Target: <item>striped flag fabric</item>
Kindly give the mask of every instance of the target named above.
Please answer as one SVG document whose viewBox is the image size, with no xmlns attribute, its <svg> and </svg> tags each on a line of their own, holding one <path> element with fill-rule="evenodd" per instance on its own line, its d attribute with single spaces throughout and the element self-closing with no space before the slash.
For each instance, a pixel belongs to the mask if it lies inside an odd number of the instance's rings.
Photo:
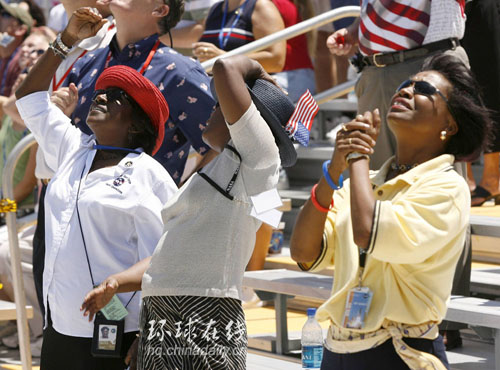
<svg viewBox="0 0 500 370">
<path fill-rule="evenodd" d="M 309 139 L 309 135 L 314 118 L 319 111 L 319 107 L 308 89 L 299 99 L 296 105 L 295 110 L 285 127 L 286 132 L 302 145 L 307 146 Z"/>
</svg>

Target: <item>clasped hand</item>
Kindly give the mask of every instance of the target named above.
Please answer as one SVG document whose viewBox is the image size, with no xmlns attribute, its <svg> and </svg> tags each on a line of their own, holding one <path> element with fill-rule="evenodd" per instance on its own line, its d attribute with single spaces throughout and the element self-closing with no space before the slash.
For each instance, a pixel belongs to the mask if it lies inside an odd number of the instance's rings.
<svg viewBox="0 0 500 370">
<path fill-rule="evenodd" d="M 335 148 L 332 160 L 332 164 L 341 174 L 348 166 L 346 159 L 347 155 L 353 152 L 369 155 L 373 154 L 376 142 L 379 132 L 381 120 L 379 110 L 375 109 L 373 112 L 367 111 L 363 115 L 359 114 L 351 121 L 342 125 L 342 128 L 337 132 Z"/>
<path fill-rule="evenodd" d="M 68 47 L 73 45 L 77 42 L 84 39 L 95 36 L 102 27 L 107 22 L 95 8 L 83 7 L 76 10 L 72 15 L 62 35 L 63 40 Z"/>
</svg>

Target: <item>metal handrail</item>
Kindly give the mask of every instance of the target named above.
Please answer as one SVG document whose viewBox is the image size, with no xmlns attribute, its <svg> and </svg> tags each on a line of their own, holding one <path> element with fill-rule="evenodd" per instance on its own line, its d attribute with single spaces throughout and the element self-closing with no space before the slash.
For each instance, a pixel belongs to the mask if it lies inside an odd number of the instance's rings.
<svg viewBox="0 0 500 370">
<path fill-rule="evenodd" d="M 360 6 L 346 6 L 329 11 L 267 36 L 244 45 L 238 48 L 201 63 L 206 72 L 210 72 L 216 60 L 242 54 L 247 55 L 254 52 L 262 50 L 279 41 L 286 40 L 310 31 L 313 29 L 342 18 L 349 17 L 358 17 L 360 13 Z M 320 104 L 348 93 L 353 90 L 357 80 L 351 80 L 324 91 L 314 96 L 315 100 Z"/>
<path fill-rule="evenodd" d="M 247 54 L 265 49 L 278 41 L 287 40 L 312 30 L 313 29 L 342 18 L 349 17 L 358 17 L 360 13 L 360 6 L 346 6 L 329 11 L 289 27 L 283 30 L 279 31 L 247 44 L 211 59 L 206 61 L 201 64 L 204 69 L 208 72 L 210 72 L 216 60 L 218 59 L 230 57 L 236 55 Z"/>
<path fill-rule="evenodd" d="M 12 277 L 14 293 L 14 299 L 16 306 L 16 317 L 22 366 L 23 370 L 32 370 L 31 359 L 30 338 L 29 334 L 27 313 L 26 306 L 26 299 L 24 291 L 24 284 L 22 272 L 17 226 L 16 212 L 6 212 L 6 223 L 8 232 L 10 255 L 12 270 Z M 13 178 L 16 165 L 20 158 L 30 147 L 36 143 L 34 136 L 30 134 L 17 143 L 9 155 L 3 169 L 2 180 L 2 189 L 4 197 L 8 199 L 14 199 L 14 194 Z"/>
</svg>

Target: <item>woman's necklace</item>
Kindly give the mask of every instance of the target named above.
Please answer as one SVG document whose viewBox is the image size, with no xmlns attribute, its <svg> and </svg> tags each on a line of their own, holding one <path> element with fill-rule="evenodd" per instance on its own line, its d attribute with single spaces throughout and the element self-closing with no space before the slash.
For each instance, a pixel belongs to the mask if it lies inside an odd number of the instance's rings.
<svg viewBox="0 0 500 370">
<path fill-rule="evenodd" d="M 399 164 L 395 161 L 394 160 L 391 164 L 391 169 L 400 173 L 403 173 L 408 171 L 418 166 L 418 163 L 412 164 Z"/>
</svg>

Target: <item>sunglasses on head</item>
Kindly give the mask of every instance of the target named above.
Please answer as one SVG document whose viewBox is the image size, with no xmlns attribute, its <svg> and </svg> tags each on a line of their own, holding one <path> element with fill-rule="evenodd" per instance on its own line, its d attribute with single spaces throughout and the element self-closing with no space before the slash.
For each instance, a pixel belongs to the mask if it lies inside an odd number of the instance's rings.
<svg viewBox="0 0 500 370">
<path fill-rule="evenodd" d="M 122 102 L 125 101 L 129 102 L 132 106 L 135 103 L 131 97 L 124 91 L 120 89 L 116 88 L 111 88 L 113 89 L 107 89 L 95 90 L 92 97 L 92 101 L 97 103 L 98 96 L 103 94 L 106 95 L 107 103 L 110 103 L 114 101 Z"/>
<path fill-rule="evenodd" d="M 435 86 L 430 83 L 426 81 L 416 81 L 409 79 L 403 82 L 402 82 L 400 86 L 396 89 L 396 93 L 400 92 L 403 89 L 413 85 L 413 89 L 414 93 L 427 96 L 431 96 L 437 93 L 446 103 L 447 105 L 449 104 L 448 100 Z"/>
</svg>

